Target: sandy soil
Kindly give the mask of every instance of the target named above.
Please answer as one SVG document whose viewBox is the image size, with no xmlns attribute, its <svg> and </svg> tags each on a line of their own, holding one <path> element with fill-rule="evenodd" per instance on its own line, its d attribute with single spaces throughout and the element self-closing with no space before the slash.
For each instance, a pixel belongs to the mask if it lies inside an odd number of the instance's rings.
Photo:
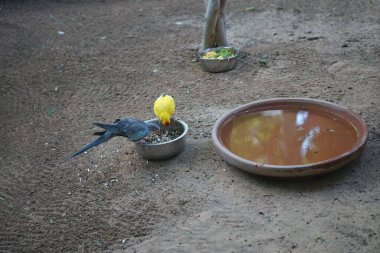
<svg viewBox="0 0 380 253">
<path fill-rule="evenodd" d="M 380 248 L 380 18 L 380 0 L 317 1 L 293 0 L 228 1 L 228 38 L 231 45 L 241 48 L 241 56 L 235 70 L 226 73 L 214 74 L 203 72 L 195 60 L 201 34 L 204 9 L 203 1 L 145 0 L 137 1 L 34 1 L 0 1 L 0 131 L 2 141 L 0 147 L 0 252 L 374 252 Z M 368 125 L 369 135 L 367 146 L 360 159 L 343 169 L 326 177 L 294 181 L 277 181 L 249 175 L 226 164 L 213 150 L 209 133 L 215 120 L 228 110 L 245 103 L 271 97 L 305 97 L 327 100 L 350 108 L 361 115 Z M 132 144 L 122 138 L 116 138 L 84 155 L 63 165 L 59 162 L 93 138 L 94 122 L 110 122 L 123 115 L 143 119 L 153 118 L 152 103 L 161 92 L 173 95 L 177 103 L 176 117 L 187 122 L 190 128 L 186 150 L 174 159 L 158 162 L 148 162 L 137 155 Z M 269 60 L 267 67 L 261 67 L 257 60 L 265 54 Z M 255 11 L 243 11 L 253 6 Z"/>
</svg>

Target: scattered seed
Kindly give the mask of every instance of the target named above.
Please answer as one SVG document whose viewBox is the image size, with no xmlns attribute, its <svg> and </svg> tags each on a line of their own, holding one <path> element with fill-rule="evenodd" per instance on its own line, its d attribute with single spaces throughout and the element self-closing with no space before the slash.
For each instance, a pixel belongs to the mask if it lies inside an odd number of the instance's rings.
<svg viewBox="0 0 380 253">
<path fill-rule="evenodd" d="M 182 133 L 179 129 L 172 129 L 168 130 L 163 130 L 159 133 L 153 133 L 147 136 L 143 139 L 140 142 L 143 144 L 155 144 L 168 142 L 175 139 L 179 137 Z"/>
<path fill-rule="evenodd" d="M 256 10 L 256 8 L 254 7 L 248 7 L 243 10 L 246 12 L 252 12 Z"/>
<path fill-rule="evenodd" d="M 181 205 L 183 205 L 191 201 L 192 199 L 191 195 L 188 199 L 183 200 L 178 203 Z"/>
<path fill-rule="evenodd" d="M 324 238 L 320 237 L 318 237 L 318 239 L 317 237 L 315 241 L 318 243 L 322 243 L 326 240 Z"/>
<path fill-rule="evenodd" d="M 317 40 L 323 37 L 317 36 L 315 37 L 310 37 L 306 39 L 309 41 Z"/>
<path fill-rule="evenodd" d="M 99 241 L 95 240 L 93 240 L 96 244 L 101 245 L 102 245 Z"/>
</svg>

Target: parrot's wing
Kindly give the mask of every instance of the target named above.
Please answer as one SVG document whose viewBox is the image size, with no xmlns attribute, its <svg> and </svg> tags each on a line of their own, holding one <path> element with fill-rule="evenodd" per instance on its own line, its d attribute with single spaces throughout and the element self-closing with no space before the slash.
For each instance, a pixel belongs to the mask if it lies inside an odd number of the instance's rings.
<svg viewBox="0 0 380 253">
<path fill-rule="evenodd" d="M 144 122 L 146 125 L 148 129 L 148 130 L 153 132 L 154 131 L 158 131 L 160 130 L 160 126 L 154 123 L 145 121 Z"/>
<path fill-rule="evenodd" d="M 95 125 L 106 130 L 107 131 L 112 132 L 110 133 L 116 134 L 120 133 L 120 129 L 118 125 L 116 124 L 108 124 L 98 123 L 94 123 L 94 125 Z"/>
<path fill-rule="evenodd" d="M 128 139 L 133 141 L 137 141 L 145 137 L 149 132 L 149 130 L 147 126 L 144 122 L 137 121 L 133 121 L 123 126 L 123 132 Z"/>
</svg>

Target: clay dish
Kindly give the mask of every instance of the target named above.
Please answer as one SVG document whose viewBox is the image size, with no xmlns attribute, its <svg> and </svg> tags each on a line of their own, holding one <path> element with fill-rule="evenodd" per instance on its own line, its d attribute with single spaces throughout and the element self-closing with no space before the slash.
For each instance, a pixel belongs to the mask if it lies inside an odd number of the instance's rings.
<svg viewBox="0 0 380 253">
<path fill-rule="evenodd" d="M 225 161 L 234 166 L 250 173 L 266 176 L 285 178 L 309 176 L 322 174 L 331 172 L 343 167 L 357 158 L 362 151 L 367 139 L 368 132 L 365 122 L 355 113 L 351 110 L 329 102 L 304 98 L 276 98 L 249 103 L 234 109 L 222 116 L 214 125 L 212 132 L 212 139 L 215 149 Z"/>
</svg>

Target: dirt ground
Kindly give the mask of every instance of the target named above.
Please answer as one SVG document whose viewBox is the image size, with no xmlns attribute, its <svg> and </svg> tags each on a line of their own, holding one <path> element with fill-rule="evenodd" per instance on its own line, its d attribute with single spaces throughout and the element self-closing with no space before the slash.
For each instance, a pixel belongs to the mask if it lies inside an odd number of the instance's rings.
<svg viewBox="0 0 380 253">
<path fill-rule="evenodd" d="M 165 0 L 95 1 L 76 1 L 72 0 L 36 1 L 0 1 L 0 167 L 0 252 L 376 252 L 380 247 L 380 121 L 380 0 L 317 1 L 306 0 L 284 0 L 228 1 L 227 32 L 229 43 L 242 49 L 237 67 L 229 72 L 217 74 L 204 73 L 196 59 L 203 24 L 204 4 L 202 0 L 184 1 Z M 281 181 L 253 176 L 228 165 L 213 150 L 210 135 L 214 122 L 228 110 L 245 103 L 272 97 L 305 97 L 327 100 L 350 108 L 361 115 L 368 125 L 369 136 L 366 148 L 360 159 L 339 171 L 324 177 L 294 181 Z M 161 92 L 174 95 L 177 105 L 176 118 L 186 121 L 190 128 L 185 151 L 175 158 L 165 161 L 149 162 L 139 157 L 132 143 L 122 138 L 116 138 L 67 163 L 59 164 L 62 160 L 92 139 L 93 122 L 111 122 L 122 115 L 143 119 L 153 118 L 152 103 Z M 268 56 L 268 67 L 260 66 L 258 58 Z"/>
</svg>

